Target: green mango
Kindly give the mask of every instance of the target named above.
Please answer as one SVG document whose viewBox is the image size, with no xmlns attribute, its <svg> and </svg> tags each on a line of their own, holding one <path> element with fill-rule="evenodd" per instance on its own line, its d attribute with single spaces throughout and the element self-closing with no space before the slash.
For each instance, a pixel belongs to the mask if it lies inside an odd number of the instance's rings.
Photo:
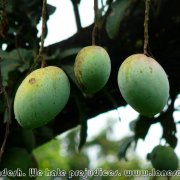
<svg viewBox="0 0 180 180">
<path fill-rule="evenodd" d="M 164 170 L 168 171 L 169 170 L 173 171 L 177 170 L 178 166 L 179 163 L 178 158 L 172 147 L 168 146 L 165 146 L 159 145 L 155 147 L 150 154 L 150 159 L 153 166 L 156 170 L 160 170 L 160 171 Z"/>
<path fill-rule="evenodd" d="M 22 127 L 30 129 L 36 128 L 44 125 L 51 121 L 63 109 L 67 102 L 69 98 L 70 92 L 70 84 L 68 78 L 62 69 L 54 66 L 49 66 L 47 67 L 38 69 L 30 73 L 23 81 L 20 85 L 16 93 L 14 103 L 14 109 L 15 117 L 18 122 Z"/>
<path fill-rule="evenodd" d="M 143 54 L 135 54 L 130 56 L 121 64 L 121 65 L 118 72 L 118 85 L 121 93 L 126 102 L 133 108 L 138 112 L 143 115 L 148 117 L 152 117 L 157 114 L 161 112 L 167 103 L 169 95 L 169 82 L 166 74 L 164 70 L 158 62 L 152 58 L 147 56 Z"/>
<path fill-rule="evenodd" d="M 89 46 L 82 48 L 77 55 L 75 61 L 74 70 L 75 76 L 80 87 L 82 91 L 88 94 L 92 94 L 97 92 L 103 88 L 107 82 L 109 78 L 111 70 L 111 65 L 110 58 L 108 54 L 105 49 L 99 46 Z"/>
</svg>

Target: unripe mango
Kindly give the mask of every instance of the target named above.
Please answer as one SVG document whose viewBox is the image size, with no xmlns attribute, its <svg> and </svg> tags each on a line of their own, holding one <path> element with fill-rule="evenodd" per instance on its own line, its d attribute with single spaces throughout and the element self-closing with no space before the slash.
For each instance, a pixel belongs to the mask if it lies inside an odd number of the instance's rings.
<svg viewBox="0 0 180 180">
<path fill-rule="evenodd" d="M 155 147 L 150 154 L 150 159 L 153 166 L 156 170 L 161 170 L 159 171 L 166 170 L 166 171 L 170 170 L 172 171 L 177 170 L 178 166 L 179 163 L 178 158 L 172 147 L 168 146 L 165 146 L 159 145 Z"/>
<path fill-rule="evenodd" d="M 169 96 L 169 84 L 166 73 L 159 63 L 155 60 L 154 59 L 143 54 L 136 54 L 129 56 L 122 64 L 119 69 L 118 76 L 118 85 L 121 93 L 123 97 L 129 105 L 141 114 L 148 117 L 152 117 L 158 113 L 162 111 L 166 104 Z"/>
<path fill-rule="evenodd" d="M 80 50 L 76 57 L 75 62 L 74 68 L 75 76 L 79 85 L 83 92 L 87 93 L 88 94 L 92 94 L 97 92 L 103 88 L 107 82 L 109 78 L 111 70 L 111 64 L 109 56 L 105 49 L 99 46 L 87 46 Z"/>
<path fill-rule="evenodd" d="M 70 94 L 70 86 L 68 78 L 62 69 L 54 66 L 48 66 L 50 67 L 41 68 L 34 71 L 27 76 L 23 81 L 19 87 L 16 93 L 14 103 L 14 109 L 15 117 L 18 122 L 22 127 L 31 129 L 39 127 L 46 124 L 54 118 L 63 109 L 67 102 Z"/>
</svg>

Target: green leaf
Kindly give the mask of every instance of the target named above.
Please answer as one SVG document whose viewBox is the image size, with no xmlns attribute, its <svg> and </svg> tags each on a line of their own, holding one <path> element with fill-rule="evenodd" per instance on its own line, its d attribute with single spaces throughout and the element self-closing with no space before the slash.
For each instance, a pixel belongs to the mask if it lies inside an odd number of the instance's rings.
<svg viewBox="0 0 180 180">
<path fill-rule="evenodd" d="M 120 146 L 118 154 L 118 158 L 121 159 L 125 158 L 126 160 L 126 152 L 128 148 L 129 148 L 131 144 L 134 140 L 134 134 L 133 136 L 129 136 L 124 138 L 120 141 Z"/>
<path fill-rule="evenodd" d="M 67 65 L 61 65 L 62 69 L 67 73 L 68 77 L 70 77 L 73 82 L 78 86 L 77 83 L 74 72 L 74 69 L 73 65 L 69 65 L 71 64 Z"/>
<path fill-rule="evenodd" d="M 74 99 L 78 109 L 79 116 L 81 128 L 80 131 L 80 140 L 78 148 L 80 151 L 84 145 L 85 145 L 87 137 L 88 124 L 87 123 L 88 118 L 87 117 L 87 108 L 88 108 L 83 96 L 81 92 L 80 94 L 80 91 L 73 89 L 72 92 Z"/>
<path fill-rule="evenodd" d="M 61 66 L 62 68 L 67 74 L 76 85 L 78 88 L 78 85 L 75 77 L 74 70 L 74 65 L 75 57 L 79 51 L 80 51 L 81 47 L 76 47 L 74 48 L 67 49 L 63 51 L 62 51 L 58 57 L 58 58 L 61 62 L 62 63 Z"/>
<path fill-rule="evenodd" d="M 134 120 L 133 120 L 129 123 L 129 127 L 131 131 L 135 131 L 135 130 L 137 119 Z"/>
<path fill-rule="evenodd" d="M 173 118 L 172 114 L 169 114 L 171 115 L 167 115 L 169 116 L 161 121 L 160 122 L 162 126 L 163 130 L 163 133 L 162 138 L 164 138 L 169 145 L 174 148 L 176 147 L 178 141 L 176 136 L 175 135 L 177 131 L 176 129 L 176 125 Z"/>
<path fill-rule="evenodd" d="M 109 37 L 109 38 L 113 39 L 116 38 L 119 32 L 120 25 L 123 19 L 127 9 L 131 4 L 134 1 L 132 0 L 119 0 L 114 3 L 113 3 L 112 7 L 112 11 L 111 12 L 107 18 L 106 25 L 106 30 Z"/>
<path fill-rule="evenodd" d="M 85 145 L 87 137 L 87 132 L 88 128 L 87 119 L 82 119 L 81 122 L 80 136 L 80 140 L 78 149 L 81 150 L 84 145 Z"/>
<path fill-rule="evenodd" d="M 66 49 L 62 51 L 59 49 L 56 50 L 56 52 L 55 50 L 53 54 L 49 55 L 45 54 L 44 57 L 46 60 L 47 61 L 57 61 L 63 63 L 61 64 L 66 64 L 70 65 L 69 64 L 73 66 L 74 65 L 75 57 L 81 48 L 79 47 L 74 47 L 76 48 L 72 48 Z"/>
<path fill-rule="evenodd" d="M 152 120 L 149 119 L 145 117 L 141 116 L 139 116 L 139 118 L 133 123 L 135 123 L 134 125 L 135 139 L 138 140 L 139 138 L 143 139 L 145 138 L 152 123 Z"/>
<path fill-rule="evenodd" d="M 70 56 L 76 56 L 78 52 L 83 48 L 81 47 L 77 47 L 73 48 L 70 48 L 63 51 L 61 53 L 59 57 L 61 59 L 68 58 Z"/>
<path fill-rule="evenodd" d="M 13 13 L 13 5 L 12 1 L 14 0 L 8 0 L 8 3 L 6 5 L 6 12 L 9 13 Z"/>
<path fill-rule="evenodd" d="M 47 4 L 47 11 L 49 15 L 52 15 L 55 11 L 56 9 L 57 8 L 49 4 Z"/>
<path fill-rule="evenodd" d="M 1 64 L 1 68 L 3 80 L 3 83 L 7 84 L 7 83 L 9 79 L 9 73 L 13 72 L 14 71 L 24 72 L 24 71 L 28 70 L 33 59 L 33 56 L 32 51 L 24 49 L 16 49 L 9 52 L 7 52 L 0 50 L 0 56 L 2 60 Z"/>
</svg>

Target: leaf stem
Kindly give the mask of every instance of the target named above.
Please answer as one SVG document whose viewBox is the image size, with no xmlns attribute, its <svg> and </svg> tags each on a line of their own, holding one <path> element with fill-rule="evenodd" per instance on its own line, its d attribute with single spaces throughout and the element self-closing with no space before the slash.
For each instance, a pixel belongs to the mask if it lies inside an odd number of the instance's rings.
<svg viewBox="0 0 180 180">
<path fill-rule="evenodd" d="M 147 55 L 148 55 L 148 49 L 149 37 L 148 32 L 149 20 L 149 16 L 150 4 L 150 0 L 145 0 L 145 12 L 144 27 L 144 54 Z"/>
</svg>

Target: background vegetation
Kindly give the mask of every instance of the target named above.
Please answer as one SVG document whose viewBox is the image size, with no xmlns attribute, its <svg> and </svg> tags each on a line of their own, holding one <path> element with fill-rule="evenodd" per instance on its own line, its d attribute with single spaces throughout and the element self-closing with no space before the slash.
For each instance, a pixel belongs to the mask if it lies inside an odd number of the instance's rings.
<svg viewBox="0 0 180 180">
<path fill-rule="evenodd" d="M 180 110 L 174 107 L 174 103 L 179 93 L 180 87 L 180 73 L 179 69 L 180 65 L 180 38 L 179 34 L 180 30 L 180 1 L 176 0 L 172 1 L 168 0 L 152 0 L 151 3 L 149 27 L 149 40 L 150 50 L 155 58 L 163 67 L 168 75 L 170 86 L 170 97 L 168 106 L 159 116 L 149 119 L 140 115 L 130 124 L 134 134 L 116 142 L 106 138 L 106 134 L 108 130 L 102 132 L 102 134 L 91 142 L 87 143 L 79 154 L 76 147 L 81 148 L 85 143 L 87 135 L 87 120 L 97 115 L 126 105 L 119 91 L 117 83 L 117 73 L 120 65 L 126 57 L 132 54 L 143 52 L 144 8 L 144 0 L 107 0 L 99 11 L 99 24 L 96 38 L 97 44 L 106 48 L 111 58 L 112 70 L 110 78 L 105 88 L 99 92 L 91 96 L 86 96 L 80 91 L 76 85 L 73 70 L 74 60 L 78 51 L 83 47 L 91 44 L 91 35 L 94 24 L 82 29 L 78 11 L 78 7 L 80 0 L 72 0 L 73 7 L 78 29 L 77 33 L 68 39 L 51 45 L 45 48 L 43 52 L 47 65 L 53 65 L 61 67 L 69 77 L 71 85 L 71 95 L 67 105 L 59 115 L 50 123 L 42 127 L 32 130 L 25 130 L 20 127 L 14 117 L 13 108 L 13 100 L 18 86 L 28 73 L 34 69 L 40 67 L 40 63 L 33 65 L 38 53 L 40 38 L 36 35 L 38 34 L 37 25 L 40 21 L 42 6 L 42 0 L 37 1 L 33 0 L 1 0 L 0 7 L 0 41 L 1 75 L 0 114 L 0 141 L 2 146 L 7 134 L 8 136 L 5 148 L 1 147 L 1 154 L 4 149 L 4 155 L 1 164 L 1 169 L 6 168 L 16 168 L 22 166 L 18 164 L 10 162 L 19 162 L 17 153 L 11 156 L 5 154 L 15 148 L 20 148 L 17 151 L 23 150 L 22 154 L 26 154 L 28 167 L 38 167 L 42 169 L 46 167 L 52 169 L 59 167 L 68 171 L 71 169 L 82 169 L 85 167 L 90 168 L 90 156 L 87 155 L 87 149 L 93 146 L 100 146 L 100 150 L 98 154 L 99 161 L 96 167 L 101 167 L 107 169 L 134 169 L 144 168 L 139 160 L 133 156 L 129 162 L 119 161 L 116 155 L 119 154 L 119 158 L 124 158 L 128 149 L 132 153 L 131 145 L 135 145 L 139 139 L 145 138 L 151 125 L 159 122 L 163 129 L 162 139 L 168 144 L 175 148 L 177 144 L 178 140 L 176 133 L 179 122 L 175 123 L 173 116 L 173 112 Z M 56 140 L 53 138 L 77 126 L 81 127 L 78 131 L 74 131 L 62 140 Z M 50 5 L 47 5 L 46 21 L 55 12 L 56 8 Z M 63 152 L 65 147 L 67 151 Z M 7 156 L 12 158 L 6 159 Z M 48 145 L 43 144 L 48 142 Z"/>
</svg>

